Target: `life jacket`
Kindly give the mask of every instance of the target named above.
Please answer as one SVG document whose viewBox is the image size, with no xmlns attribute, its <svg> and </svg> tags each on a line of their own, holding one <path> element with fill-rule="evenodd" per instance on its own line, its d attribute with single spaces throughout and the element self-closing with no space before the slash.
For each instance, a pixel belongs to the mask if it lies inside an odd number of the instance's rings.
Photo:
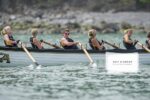
<svg viewBox="0 0 150 100">
<path fill-rule="evenodd" d="M 4 43 L 6 47 L 17 47 L 17 44 L 15 43 L 12 44 L 11 42 L 11 44 L 9 43 L 5 40 L 4 39 Z M 9 40 L 14 41 L 15 41 L 15 40 L 12 35 L 8 35 Z"/>
<path fill-rule="evenodd" d="M 75 45 L 70 45 L 72 46 L 61 46 L 65 49 L 77 49 L 79 48 Z M 75 42 L 70 38 L 64 38 L 69 42 Z"/>
<path fill-rule="evenodd" d="M 127 43 L 125 41 L 123 37 L 123 44 L 127 50 L 132 50 L 136 49 L 134 44 L 132 43 L 133 44 Z M 130 38 L 129 36 L 129 40 L 133 40 Z"/>
<path fill-rule="evenodd" d="M 94 50 L 99 50 L 99 48 L 93 46 L 92 41 L 91 42 L 92 38 L 89 38 L 89 43 L 90 47 Z M 103 44 L 101 42 L 97 40 L 100 46 L 101 45 Z M 104 50 L 106 48 L 103 46 L 102 50 Z"/>
<path fill-rule="evenodd" d="M 147 48 L 149 48 L 150 50 L 150 47 L 149 40 L 147 40 L 145 41 Z"/>
<path fill-rule="evenodd" d="M 30 41 L 32 48 L 37 49 L 39 48 L 33 43 L 33 41 L 34 37 L 30 37 Z"/>
</svg>

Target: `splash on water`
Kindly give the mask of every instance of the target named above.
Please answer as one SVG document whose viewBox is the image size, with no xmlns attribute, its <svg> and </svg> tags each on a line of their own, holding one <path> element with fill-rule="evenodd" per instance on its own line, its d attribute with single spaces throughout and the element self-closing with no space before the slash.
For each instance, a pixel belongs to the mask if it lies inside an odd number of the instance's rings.
<svg viewBox="0 0 150 100">
<path fill-rule="evenodd" d="M 42 67 L 42 65 L 38 65 L 37 67 L 36 65 L 36 69 L 41 69 Z"/>
<path fill-rule="evenodd" d="M 28 66 L 26 67 L 30 69 L 30 70 L 37 69 L 38 69 L 38 70 L 42 68 L 42 65 L 39 65 L 37 66 L 33 64 L 31 64 Z"/>
<path fill-rule="evenodd" d="M 26 67 L 29 68 L 31 70 L 33 70 L 35 66 L 36 65 L 31 64 L 28 66 Z"/>
<path fill-rule="evenodd" d="M 96 68 L 97 66 L 97 64 L 95 63 L 90 63 L 90 67 Z"/>
</svg>

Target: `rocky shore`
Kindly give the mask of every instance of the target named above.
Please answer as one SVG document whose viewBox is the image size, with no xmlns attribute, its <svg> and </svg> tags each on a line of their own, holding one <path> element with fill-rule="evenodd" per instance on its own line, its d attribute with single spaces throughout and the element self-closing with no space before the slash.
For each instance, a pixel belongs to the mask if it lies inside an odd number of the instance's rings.
<svg viewBox="0 0 150 100">
<path fill-rule="evenodd" d="M 58 33 L 62 32 L 63 29 L 67 27 L 74 31 L 75 32 L 79 33 L 83 33 L 87 32 L 87 30 L 91 28 L 95 28 L 99 33 L 117 33 L 124 29 L 130 28 L 134 28 L 139 32 L 145 33 L 144 32 L 150 31 L 150 13 L 148 12 L 123 12 L 113 13 L 113 11 L 105 12 L 107 13 L 89 12 L 75 11 L 59 12 L 59 13 L 44 11 L 37 11 L 29 10 L 31 11 L 27 11 L 23 14 L 14 14 L 0 13 L 0 28 L 1 30 L 3 26 L 7 25 L 11 25 L 14 30 L 23 33 L 28 33 L 31 28 L 34 27 L 40 28 L 43 31 L 49 33 Z"/>
</svg>

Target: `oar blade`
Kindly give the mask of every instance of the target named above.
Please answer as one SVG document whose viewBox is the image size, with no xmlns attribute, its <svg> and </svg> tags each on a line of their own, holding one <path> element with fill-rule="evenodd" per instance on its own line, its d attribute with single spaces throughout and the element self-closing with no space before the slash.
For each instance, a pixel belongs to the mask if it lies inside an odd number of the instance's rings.
<svg viewBox="0 0 150 100">
<path fill-rule="evenodd" d="M 37 63 L 39 62 L 35 62 L 33 63 L 37 66 L 41 65 Z"/>
</svg>

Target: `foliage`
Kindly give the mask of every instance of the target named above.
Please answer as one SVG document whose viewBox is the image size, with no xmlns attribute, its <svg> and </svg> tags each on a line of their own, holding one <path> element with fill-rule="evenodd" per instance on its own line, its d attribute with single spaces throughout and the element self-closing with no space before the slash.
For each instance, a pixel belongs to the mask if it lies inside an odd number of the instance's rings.
<svg viewBox="0 0 150 100">
<path fill-rule="evenodd" d="M 150 0 L 0 0 L 0 11 L 4 11 L 13 13 L 17 11 L 20 12 L 25 8 L 29 8 L 42 9 L 40 8 L 55 10 L 61 10 L 59 11 L 66 9 L 66 8 L 72 10 L 77 9 L 89 11 L 97 11 L 106 12 L 112 10 L 116 11 L 120 11 L 141 10 L 141 9 L 144 10 L 150 11 Z"/>
<path fill-rule="evenodd" d="M 150 3 L 150 0 L 140 0 L 141 3 Z"/>
</svg>

